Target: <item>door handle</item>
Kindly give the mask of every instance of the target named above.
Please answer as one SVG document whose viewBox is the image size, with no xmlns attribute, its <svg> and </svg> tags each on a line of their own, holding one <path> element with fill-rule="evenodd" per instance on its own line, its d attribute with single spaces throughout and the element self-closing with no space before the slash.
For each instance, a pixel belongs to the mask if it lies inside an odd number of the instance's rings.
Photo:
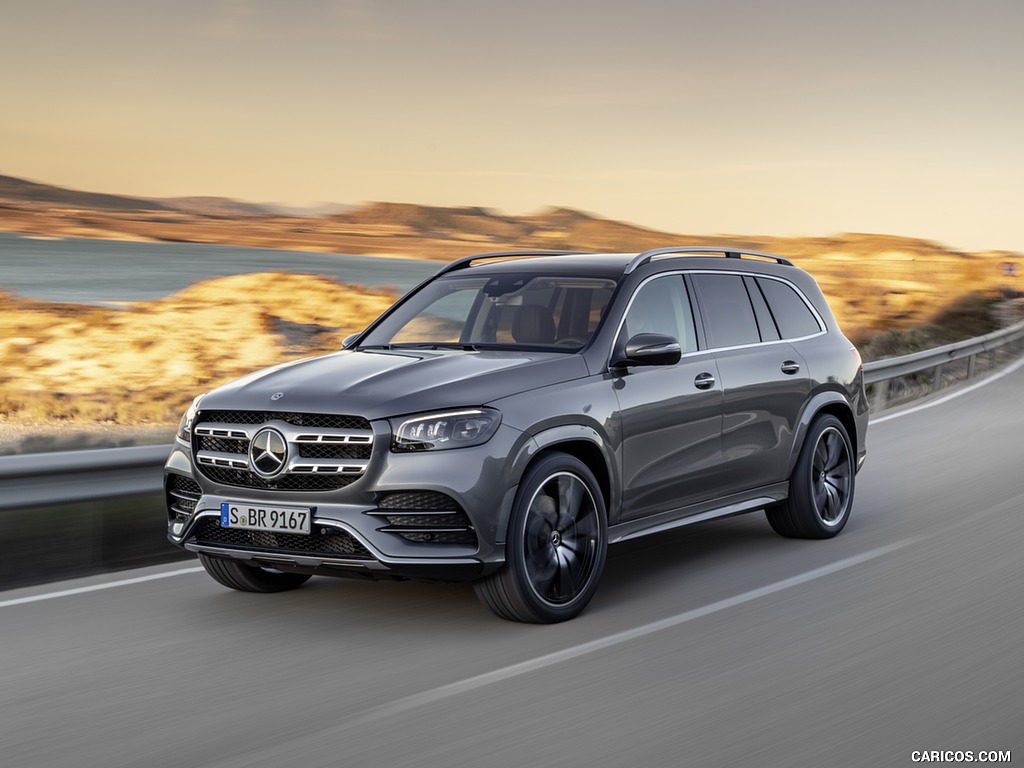
<svg viewBox="0 0 1024 768">
<path fill-rule="evenodd" d="M 711 373 L 705 372 L 697 375 L 694 380 L 694 386 L 699 389 L 704 390 L 712 388 L 715 384 L 715 378 Z"/>
<path fill-rule="evenodd" d="M 794 361 L 788 360 L 783 362 L 781 366 L 781 370 L 784 374 L 791 375 L 798 373 L 800 369 L 800 365 Z"/>
</svg>

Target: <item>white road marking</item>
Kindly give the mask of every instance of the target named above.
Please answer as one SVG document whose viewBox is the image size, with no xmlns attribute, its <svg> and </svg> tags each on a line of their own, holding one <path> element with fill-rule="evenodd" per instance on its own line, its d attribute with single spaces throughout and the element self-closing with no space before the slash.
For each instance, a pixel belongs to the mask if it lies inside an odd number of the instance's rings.
<svg viewBox="0 0 1024 768">
<path fill-rule="evenodd" d="M 168 572 L 97 584 L 89 586 L 63 590 L 24 597 L 4 601 L 0 601 L 0 608 L 53 599 L 61 597 L 98 591 L 167 578 L 180 575 L 204 571 L 202 567 L 192 567 Z"/>
<path fill-rule="evenodd" d="M 368 710 L 359 716 L 340 725 L 345 728 L 362 725 L 368 722 L 396 715 L 464 693 L 631 641 L 670 628 L 833 574 L 883 556 L 925 539 L 925 534 L 884 546 L 727 598 L 663 619 L 538 657 L 393 701 Z"/>
</svg>

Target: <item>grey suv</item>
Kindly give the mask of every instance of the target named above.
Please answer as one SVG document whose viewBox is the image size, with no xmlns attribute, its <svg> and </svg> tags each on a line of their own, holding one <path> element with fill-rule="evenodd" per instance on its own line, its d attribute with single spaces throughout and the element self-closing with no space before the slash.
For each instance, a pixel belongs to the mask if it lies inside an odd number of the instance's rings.
<svg viewBox="0 0 1024 768">
<path fill-rule="evenodd" d="M 771 526 L 784 537 L 825 538 L 838 534 L 850 517 L 856 473 L 864 459 L 868 411 L 859 354 L 842 334 L 814 279 L 782 257 L 737 249 L 665 248 L 634 254 L 540 252 L 483 254 L 449 263 L 334 353 L 262 370 L 196 398 L 181 422 L 165 475 L 169 538 L 194 553 L 215 580 L 235 590 L 269 592 L 297 588 L 312 575 L 473 581 L 480 599 L 502 619 L 548 623 L 574 618 L 591 600 L 603 571 L 608 544 L 690 523 L 763 509 Z"/>
</svg>

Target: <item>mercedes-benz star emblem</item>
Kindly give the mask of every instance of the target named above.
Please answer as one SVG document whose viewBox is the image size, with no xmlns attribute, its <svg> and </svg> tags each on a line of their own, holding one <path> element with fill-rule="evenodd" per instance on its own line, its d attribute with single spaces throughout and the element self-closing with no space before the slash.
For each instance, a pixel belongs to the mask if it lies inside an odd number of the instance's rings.
<svg viewBox="0 0 1024 768">
<path fill-rule="evenodd" d="M 271 399 L 272 401 L 276 401 L 280 399 L 284 396 L 284 392 L 278 392 L 271 395 Z"/>
<path fill-rule="evenodd" d="M 270 478 L 280 474 L 286 465 L 288 456 L 288 447 L 285 438 L 277 429 L 266 427 L 256 433 L 250 445 L 249 454 L 250 465 L 255 473 L 264 478 Z"/>
</svg>

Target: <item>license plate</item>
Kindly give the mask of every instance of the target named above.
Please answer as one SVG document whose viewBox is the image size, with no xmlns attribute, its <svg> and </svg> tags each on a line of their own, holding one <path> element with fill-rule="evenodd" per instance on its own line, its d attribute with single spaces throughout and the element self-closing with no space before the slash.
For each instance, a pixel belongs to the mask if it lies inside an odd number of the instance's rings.
<svg viewBox="0 0 1024 768">
<path fill-rule="evenodd" d="M 310 508 L 268 506 L 229 502 L 221 502 L 220 527 L 300 534 L 309 534 L 311 529 L 311 512 Z"/>
</svg>

